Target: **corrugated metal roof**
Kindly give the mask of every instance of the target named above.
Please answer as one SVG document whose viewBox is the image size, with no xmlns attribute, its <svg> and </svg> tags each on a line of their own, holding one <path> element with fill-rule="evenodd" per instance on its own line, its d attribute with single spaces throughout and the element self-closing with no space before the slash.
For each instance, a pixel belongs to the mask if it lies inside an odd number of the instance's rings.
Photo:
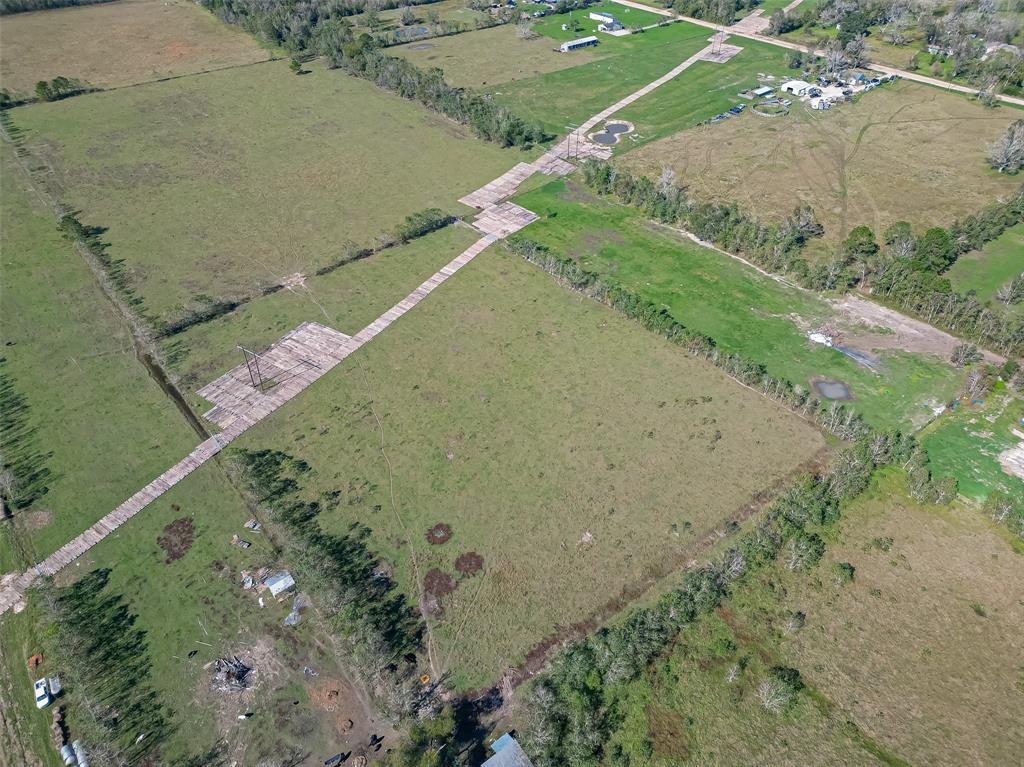
<svg viewBox="0 0 1024 767">
<path fill-rule="evenodd" d="M 529 759 L 516 740 L 509 735 L 505 735 L 493 744 L 493 747 L 500 748 L 494 755 L 483 763 L 482 767 L 535 767 Z"/>
</svg>

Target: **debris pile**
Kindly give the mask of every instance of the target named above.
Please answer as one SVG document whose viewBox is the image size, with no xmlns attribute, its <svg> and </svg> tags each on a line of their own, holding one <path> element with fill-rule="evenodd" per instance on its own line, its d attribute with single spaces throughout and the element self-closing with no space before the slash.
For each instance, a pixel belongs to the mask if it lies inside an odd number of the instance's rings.
<svg viewBox="0 0 1024 767">
<path fill-rule="evenodd" d="M 232 692 L 241 691 L 249 688 L 253 669 L 240 660 L 237 656 L 217 658 L 213 663 L 214 671 L 211 678 L 211 688 L 223 692 Z"/>
<path fill-rule="evenodd" d="M 232 546 L 237 546 L 244 549 L 248 548 L 252 545 L 251 542 L 241 539 L 237 534 L 233 534 L 230 542 Z"/>
</svg>

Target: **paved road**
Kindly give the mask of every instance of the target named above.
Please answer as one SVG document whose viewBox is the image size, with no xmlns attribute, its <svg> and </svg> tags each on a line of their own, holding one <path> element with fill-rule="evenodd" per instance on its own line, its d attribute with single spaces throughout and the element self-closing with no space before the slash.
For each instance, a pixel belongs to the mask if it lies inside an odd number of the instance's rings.
<svg viewBox="0 0 1024 767">
<path fill-rule="evenodd" d="M 900 69 L 879 64 L 869 64 L 870 69 L 881 73 L 897 75 L 904 79 L 929 85 L 955 92 L 971 95 L 977 94 L 977 89 L 953 83 Z M 824 51 L 807 47 L 799 44 L 760 34 L 747 32 L 735 27 L 723 27 L 730 35 L 755 40 L 782 48 L 823 56 Z M 693 24 L 715 30 L 722 30 L 722 26 L 703 20 L 677 14 L 672 11 L 647 5 L 631 0 L 612 0 L 619 4 L 672 18 L 676 18 Z M 1003 94 L 998 94 L 994 97 L 1002 102 L 1024 107 L 1024 99 Z"/>
</svg>

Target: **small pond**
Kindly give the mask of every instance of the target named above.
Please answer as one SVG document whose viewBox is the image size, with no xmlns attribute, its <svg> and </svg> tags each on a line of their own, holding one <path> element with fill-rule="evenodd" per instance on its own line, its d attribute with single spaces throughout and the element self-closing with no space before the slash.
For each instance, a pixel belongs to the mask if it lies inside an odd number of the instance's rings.
<svg viewBox="0 0 1024 767">
<path fill-rule="evenodd" d="M 633 131 L 633 126 L 626 123 L 615 122 L 606 124 L 602 131 L 590 135 L 590 139 L 596 143 L 603 145 L 613 145 L 618 143 L 620 134 L 625 134 Z"/>
<path fill-rule="evenodd" d="M 851 389 L 845 382 L 823 379 L 811 380 L 811 388 L 820 396 L 829 400 L 848 401 L 853 399 Z"/>
</svg>

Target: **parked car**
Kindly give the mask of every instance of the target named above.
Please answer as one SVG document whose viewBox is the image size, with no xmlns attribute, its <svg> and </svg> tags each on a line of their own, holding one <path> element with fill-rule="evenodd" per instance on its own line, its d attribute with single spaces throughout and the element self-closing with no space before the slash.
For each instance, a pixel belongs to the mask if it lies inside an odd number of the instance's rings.
<svg viewBox="0 0 1024 767">
<path fill-rule="evenodd" d="M 38 709 L 46 708 L 52 701 L 48 682 L 46 678 L 42 678 L 35 681 L 34 686 L 35 702 Z"/>
</svg>

